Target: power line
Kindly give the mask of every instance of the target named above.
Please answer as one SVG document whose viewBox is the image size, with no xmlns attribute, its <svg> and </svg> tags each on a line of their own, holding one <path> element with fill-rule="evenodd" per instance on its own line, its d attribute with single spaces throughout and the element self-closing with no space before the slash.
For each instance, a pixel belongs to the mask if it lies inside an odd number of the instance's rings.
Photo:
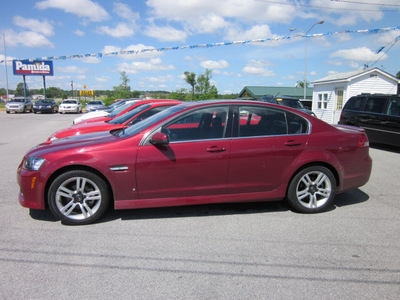
<svg viewBox="0 0 400 300">
<path fill-rule="evenodd" d="M 318 6 L 306 4 L 296 3 L 291 3 L 283 2 L 268 0 L 255 0 L 255 1 L 268 3 L 275 4 L 291 6 L 295 6 L 307 8 L 318 9 L 332 10 L 351 11 L 372 11 L 376 12 L 377 9 L 364 9 L 359 7 L 355 8 L 344 8 L 336 7 Z M 387 9 L 381 9 L 381 11 L 390 12 L 398 12 L 398 9 L 394 8 L 389 8 Z"/>
<path fill-rule="evenodd" d="M 364 5 L 383 6 L 388 7 L 399 7 L 400 9 L 400 4 L 392 4 L 378 3 L 360 2 L 356 1 L 342 0 L 331 0 L 329 1 L 336 2 L 347 3 L 351 4 Z"/>
<path fill-rule="evenodd" d="M 377 53 L 381 52 L 383 49 L 387 48 L 387 50 L 373 63 L 370 67 L 374 66 L 379 60 L 381 60 L 384 55 L 389 52 L 394 45 L 400 40 L 400 34 L 399 36 L 395 38 L 392 42 L 388 43 L 386 46 L 381 48 Z"/>
</svg>

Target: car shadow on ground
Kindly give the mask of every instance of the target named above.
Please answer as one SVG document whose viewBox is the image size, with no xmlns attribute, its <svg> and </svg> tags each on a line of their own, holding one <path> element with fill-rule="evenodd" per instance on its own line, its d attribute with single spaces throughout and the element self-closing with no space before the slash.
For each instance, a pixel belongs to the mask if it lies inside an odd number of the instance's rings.
<svg viewBox="0 0 400 300">
<path fill-rule="evenodd" d="M 272 202 L 252 202 L 230 203 L 206 204 L 202 205 L 184 206 L 150 208 L 127 210 L 114 210 L 112 207 L 101 220 L 96 223 L 104 223 L 120 219 L 124 221 L 135 220 L 156 219 L 181 218 L 202 217 L 228 215 L 251 214 L 286 212 L 292 210 L 285 201 L 274 201 Z M 326 212 L 332 211 L 339 207 L 359 204 L 368 200 L 369 196 L 361 190 L 355 189 L 335 196 L 334 203 Z M 47 211 L 30 209 L 30 215 L 33 219 L 41 221 L 56 222 L 58 221 L 48 209 Z"/>
<path fill-rule="evenodd" d="M 372 143 L 370 145 L 371 149 L 372 148 L 384 151 L 386 151 L 395 153 L 399 153 L 400 155 L 400 147 L 397 147 L 388 145 Z"/>
</svg>

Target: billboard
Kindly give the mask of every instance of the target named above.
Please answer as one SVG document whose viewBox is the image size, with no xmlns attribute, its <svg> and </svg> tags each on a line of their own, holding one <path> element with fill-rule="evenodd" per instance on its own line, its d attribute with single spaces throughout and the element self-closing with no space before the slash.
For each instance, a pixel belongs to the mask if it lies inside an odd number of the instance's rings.
<svg viewBox="0 0 400 300">
<path fill-rule="evenodd" d="M 94 96 L 94 90 L 80 90 L 79 92 L 79 96 Z"/>
<path fill-rule="evenodd" d="M 28 75 L 53 76 L 53 61 L 41 60 L 13 60 L 13 71 L 14 75 Z"/>
</svg>

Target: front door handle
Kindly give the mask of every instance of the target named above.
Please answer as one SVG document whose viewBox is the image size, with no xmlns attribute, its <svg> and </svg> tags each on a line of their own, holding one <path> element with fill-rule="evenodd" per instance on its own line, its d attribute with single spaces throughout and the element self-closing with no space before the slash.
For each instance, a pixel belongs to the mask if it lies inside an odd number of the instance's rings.
<svg viewBox="0 0 400 300">
<path fill-rule="evenodd" d="M 212 146 L 206 149 L 208 153 L 209 152 L 222 152 L 226 150 L 226 148 L 224 147 L 214 146 Z"/>
</svg>

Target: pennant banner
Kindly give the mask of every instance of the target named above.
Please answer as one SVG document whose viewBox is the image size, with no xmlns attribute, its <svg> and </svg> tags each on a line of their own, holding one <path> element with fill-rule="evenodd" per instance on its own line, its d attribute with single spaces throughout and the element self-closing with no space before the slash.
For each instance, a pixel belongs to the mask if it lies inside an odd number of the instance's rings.
<svg viewBox="0 0 400 300">
<path fill-rule="evenodd" d="M 313 34 L 305 34 L 307 35 L 298 34 L 291 36 L 283 36 L 272 38 L 259 39 L 239 41 L 235 41 L 203 44 L 180 46 L 173 47 L 153 48 L 144 49 L 135 51 L 136 50 L 125 50 L 117 52 L 103 53 L 81 54 L 72 55 L 64 56 L 57 56 L 33 58 L 26 59 L 28 60 L 55 60 L 78 59 L 93 57 L 101 58 L 105 56 L 135 55 L 147 52 L 162 51 L 177 50 L 201 48 L 206 48 L 222 46 L 240 45 L 252 43 L 262 43 L 275 41 L 288 40 L 300 38 L 317 38 L 342 34 L 374 34 L 386 32 L 396 30 L 400 30 L 400 26 L 395 27 L 391 27 L 374 29 L 354 30 L 346 30 L 337 32 L 333 32 Z M 383 47 L 378 50 L 378 53 L 384 49 L 386 47 Z M 395 41 L 396 43 L 399 39 L 399 36 Z M 4 63 L 4 60 L 1 60 L 0 63 Z"/>
</svg>

